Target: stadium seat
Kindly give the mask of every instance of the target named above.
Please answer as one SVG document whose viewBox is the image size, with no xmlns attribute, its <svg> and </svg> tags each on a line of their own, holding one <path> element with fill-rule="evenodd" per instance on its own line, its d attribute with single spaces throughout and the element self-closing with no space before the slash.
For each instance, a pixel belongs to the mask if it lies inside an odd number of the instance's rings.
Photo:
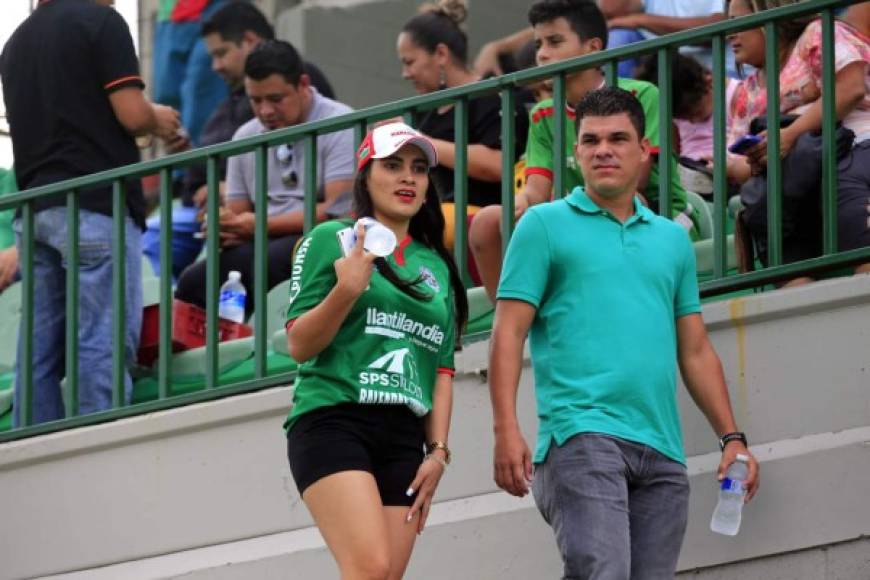
<svg viewBox="0 0 870 580">
<path fill-rule="evenodd" d="M 698 231 L 701 240 L 706 240 L 713 237 L 713 218 L 710 206 L 700 195 L 692 191 L 686 190 L 687 201 L 693 209 L 696 222 L 698 226 Z"/>
<path fill-rule="evenodd" d="M 14 369 L 17 353 L 17 340 L 21 315 L 21 283 L 17 282 L 8 287 L 4 292 L 0 293 L 0 374 Z"/>
</svg>

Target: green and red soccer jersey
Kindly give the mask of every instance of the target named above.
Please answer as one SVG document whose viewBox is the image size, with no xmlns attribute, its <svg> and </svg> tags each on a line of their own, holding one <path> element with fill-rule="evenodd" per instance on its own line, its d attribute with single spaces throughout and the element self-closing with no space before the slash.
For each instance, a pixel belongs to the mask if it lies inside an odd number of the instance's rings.
<svg viewBox="0 0 870 580">
<path fill-rule="evenodd" d="M 318 408 L 344 403 L 380 405 L 405 405 L 421 418 L 431 410 L 433 389 L 438 372 L 453 374 L 454 331 L 454 305 L 448 267 L 434 250 L 409 237 L 401 242 L 387 261 L 402 279 L 419 280 L 416 287 L 427 294 L 430 299 L 416 299 L 404 293 L 375 270 L 368 288 L 356 301 L 332 342 L 316 356 L 300 365 L 294 388 L 293 407 L 285 425 L 288 429 L 300 415 Z M 324 223 L 314 228 L 301 242 L 293 263 L 288 321 L 292 321 L 322 302 L 337 282 L 333 263 L 343 255 L 337 233 L 353 224 L 344 220 Z"/>
<path fill-rule="evenodd" d="M 537 104 L 530 113 L 531 120 L 526 149 L 526 163 L 525 176 L 539 174 L 553 181 L 554 164 L 553 151 L 555 124 L 555 113 L 552 99 L 546 99 Z M 659 93 L 657 87 L 650 83 L 639 80 L 620 78 L 617 81 L 619 87 L 632 93 L 640 102 L 645 114 L 645 136 L 649 139 L 654 153 L 658 153 L 659 139 Z M 584 185 L 584 180 L 574 156 L 574 146 L 576 141 L 575 116 L 573 109 L 568 107 L 566 117 L 565 138 L 566 144 L 565 155 L 567 171 L 563 181 L 566 195 L 576 187 Z M 672 208 L 674 217 L 684 211 L 687 207 L 686 194 L 679 180 L 676 164 L 676 158 L 672 155 L 671 164 L 671 181 Z M 659 171 L 657 163 L 653 163 L 644 194 L 652 207 L 658 208 Z"/>
</svg>

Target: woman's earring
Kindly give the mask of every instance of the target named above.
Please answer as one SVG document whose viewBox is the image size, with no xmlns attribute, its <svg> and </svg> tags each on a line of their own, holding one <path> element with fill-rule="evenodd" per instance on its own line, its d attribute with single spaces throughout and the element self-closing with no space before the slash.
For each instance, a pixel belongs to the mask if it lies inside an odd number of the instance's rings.
<svg viewBox="0 0 870 580">
<path fill-rule="evenodd" d="M 438 85 L 439 90 L 443 90 L 447 88 L 446 71 L 442 65 L 439 72 L 439 87 Z"/>
</svg>

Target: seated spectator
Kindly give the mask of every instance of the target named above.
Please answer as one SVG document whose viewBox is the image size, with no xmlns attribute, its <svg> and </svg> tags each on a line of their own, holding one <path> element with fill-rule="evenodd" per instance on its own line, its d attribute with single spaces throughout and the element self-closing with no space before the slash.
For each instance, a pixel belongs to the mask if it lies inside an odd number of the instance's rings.
<svg viewBox="0 0 870 580">
<path fill-rule="evenodd" d="M 538 48 L 537 63 L 542 65 L 605 50 L 608 33 L 604 17 L 595 4 L 586 0 L 541 0 L 531 7 L 529 14 Z M 555 114 L 552 98 L 541 102 L 532 110 L 530 130 L 526 148 L 526 185 L 515 199 L 515 214 L 518 220 L 529 206 L 548 201 L 552 198 L 554 164 L 553 147 Z M 469 237 L 480 276 L 490 298 L 495 302 L 495 292 L 501 269 L 501 207 L 493 206 L 479 211 L 472 225 Z M 658 90 L 654 85 L 640 80 L 618 78 L 619 87 L 631 92 L 641 103 L 647 120 L 645 135 L 656 149 L 658 145 Z M 567 75 L 566 96 L 569 104 L 578 102 L 589 92 L 605 85 L 604 77 L 600 69 L 587 69 Z M 572 129 L 574 121 L 573 109 L 568 107 L 565 126 L 566 148 L 564 152 L 566 167 L 564 182 L 565 193 L 584 183 L 573 154 L 576 136 Z M 692 221 L 688 216 L 685 192 L 680 184 L 674 156 L 672 163 L 671 195 L 673 215 L 689 230 L 695 232 Z M 642 168 L 639 188 L 654 209 L 658 207 L 659 174 L 657 165 L 648 159 Z"/>
<path fill-rule="evenodd" d="M 610 31 L 609 47 L 614 48 L 662 35 L 699 27 L 724 20 L 724 0 L 596 0 L 607 20 Z M 680 52 L 696 57 L 707 69 L 712 69 L 712 54 L 708 46 L 682 46 Z M 630 59 L 619 62 L 618 75 L 623 76 L 633 76 L 637 63 L 636 59 Z"/>
<path fill-rule="evenodd" d="M 711 71 L 691 57 L 677 53 L 672 56 L 671 64 L 672 78 L 672 109 L 673 121 L 678 134 L 678 147 L 680 158 L 679 169 L 683 186 L 690 190 L 703 195 L 712 194 L 713 124 L 713 79 Z M 651 55 L 641 60 L 636 78 L 656 84 L 658 79 L 658 59 L 656 55 Z M 729 78 L 726 81 L 726 95 L 724 104 L 728 115 L 730 100 L 738 84 L 737 80 Z"/>
<path fill-rule="evenodd" d="M 15 235 L 12 224 L 14 217 L 15 209 L 0 210 L 0 294 L 17 279 L 19 275 L 18 251 L 15 242 Z M 0 196 L 17 191 L 14 171 L 0 168 Z"/>
<path fill-rule="evenodd" d="M 237 0 L 224 5 L 207 19 L 202 26 L 201 33 L 212 62 L 211 68 L 223 78 L 230 90 L 229 94 L 211 114 L 200 133 L 199 145 L 206 146 L 229 141 L 237 129 L 254 116 L 244 89 L 244 68 L 245 60 L 250 51 L 262 41 L 275 38 L 273 28 L 259 9 L 249 2 Z M 205 203 L 207 193 L 205 167 L 201 164 L 189 167 L 180 183 L 182 206 L 173 212 L 172 259 L 173 278 L 177 276 L 199 256 L 204 241 L 194 236 L 201 226 L 197 216 Z M 147 229 L 143 236 L 143 250 L 150 260 L 156 274 L 160 275 L 160 217 L 153 217 L 147 221 Z M 310 63 L 305 63 L 305 69 L 311 79 L 312 84 L 322 96 L 334 99 L 332 89 L 322 72 Z M 180 137 L 168 145 L 173 153 L 188 149 L 192 143 L 186 138 Z M 222 157 L 219 168 L 221 182 L 220 191 L 223 192 L 226 173 L 226 160 Z"/>
<path fill-rule="evenodd" d="M 423 94 L 475 82 L 479 79 L 467 66 L 467 38 L 460 26 L 466 15 L 465 2 L 460 0 L 443 0 L 436 5 L 425 5 L 420 13 L 407 22 L 398 37 L 397 49 L 402 66 L 403 78 L 412 82 L 417 92 Z M 469 100 L 468 155 L 468 215 L 474 215 L 479 208 L 500 202 L 502 158 L 500 100 L 499 95 L 492 95 Z M 417 125 L 418 130 L 427 135 L 435 145 L 438 153 L 439 165 L 430 174 L 441 199 L 446 223 L 445 243 L 452 248 L 454 225 L 454 112 L 454 106 L 447 105 L 428 111 Z M 522 105 L 518 105 L 516 112 L 516 138 L 513 149 L 506 152 L 514 158 L 519 157 L 527 133 L 528 121 Z"/>
<path fill-rule="evenodd" d="M 246 58 L 244 86 L 255 117 L 240 127 L 232 137 L 237 140 L 275 130 L 339 115 L 352 111 L 348 106 L 324 97 L 311 85 L 302 60 L 294 48 L 285 41 L 262 41 Z M 268 227 L 268 266 L 267 287 L 271 288 L 290 277 L 292 251 L 303 230 L 303 203 L 305 192 L 303 148 L 294 143 L 270 148 L 267 161 Z M 254 281 L 254 242 L 255 156 L 253 152 L 229 158 L 225 191 L 226 207 L 221 213 L 219 225 L 222 250 L 220 256 L 220 280 L 225 280 L 231 270 L 240 271 L 243 285 L 252 290 Z M 319 136 L 317 140 L 317 221 L 326 220 L 328 207 L 352 188 L 354 148 L 352 130 L 346 130 Z M 176 295 L 181 300 L 205 307 L 206 261 L 200 261 L 187 268 L 179 278 Z M 249 291 L 245 312 L 249 315 L 254 309 L 254 293 Z"/>
<path fill-rule="evenodd" d="M 855 135 L 845 134 L 846 144 L 838 163 L 837 188 L 838 250 L 843 251 L 870 245 L 870 121 L 870 77 L 868 71 L 870 48 L 867 39 L 842 22 L 835 21 L 836 117 Z M 821 25 L 819 20 L 792 20 L 778 23 L 780 51 L 783 56 L 779 78 L 780 90 L 780 113 L 792 115 L 793 119 L 783 118 L 780 134 L 781 152 L 785 163 L 791 162 L 793 155 L 805 156 L 810 139 L 817 139 L 822 125 L 822 100 Z M 785 263 L 807 259 L 821 254 L 820 179 L 821 152 L 819 147 L 816 161 L 800 163 L 800 178 L 795 172 L 783 171 L 783 259 Z M 729 144 L 749 133 L 762 133 L 752 128 L 763 121 L 767 111 L 765 44 L 763 29 L 757 28 L 728 35 L 738 63 L 757 67 L 737 88 L 731 103 L 732 121 L 728 139 Z M 748 188 L 760 191 L 758 207 L 748 207 L 742 216 L 751 233 L 759 257 L 766 265 L 766 142 L 763 138 L 743 156 L 730 156 L 729 161 L 729 177 L 742 186 L 741 195 L 746 205 L 750 201 Z M 740 17 L 759 11 L 795 3 L 795 0 L 733 0 L 728 8 L 730 17 Z M 856 272 L 870 272 L 870 263 L 857 267 Z M 807 283 L 811 278 L 795 279 L 788 284 Z M 843 140 L 844 132 L 839 128 L 837 140 Z M 793 187 L 790 180 L 799 180 Z M 804 193 L 799 199 L 797 189 Z"/>
</svg>

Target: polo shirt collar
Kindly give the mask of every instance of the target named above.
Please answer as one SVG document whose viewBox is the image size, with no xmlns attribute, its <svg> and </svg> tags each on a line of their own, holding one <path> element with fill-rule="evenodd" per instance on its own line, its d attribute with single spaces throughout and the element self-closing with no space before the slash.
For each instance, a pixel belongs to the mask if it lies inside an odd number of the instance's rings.
<svg viewBox="0 0 870 580">
<path fill-rule="evenodd" d="M 587 214 L 598 215 L 609 213 L 594 202 L 588 195 L 583 187 L 577 186 L 569 195 L 566 199 L 567 203 Z M 651 222 L 654 215 L 652 211 L 641 203 L 636 195 L 633 199 L 634 207 L 634 215 L 626 221 L 626 226 L 635 221 Z"/>
</svg>

